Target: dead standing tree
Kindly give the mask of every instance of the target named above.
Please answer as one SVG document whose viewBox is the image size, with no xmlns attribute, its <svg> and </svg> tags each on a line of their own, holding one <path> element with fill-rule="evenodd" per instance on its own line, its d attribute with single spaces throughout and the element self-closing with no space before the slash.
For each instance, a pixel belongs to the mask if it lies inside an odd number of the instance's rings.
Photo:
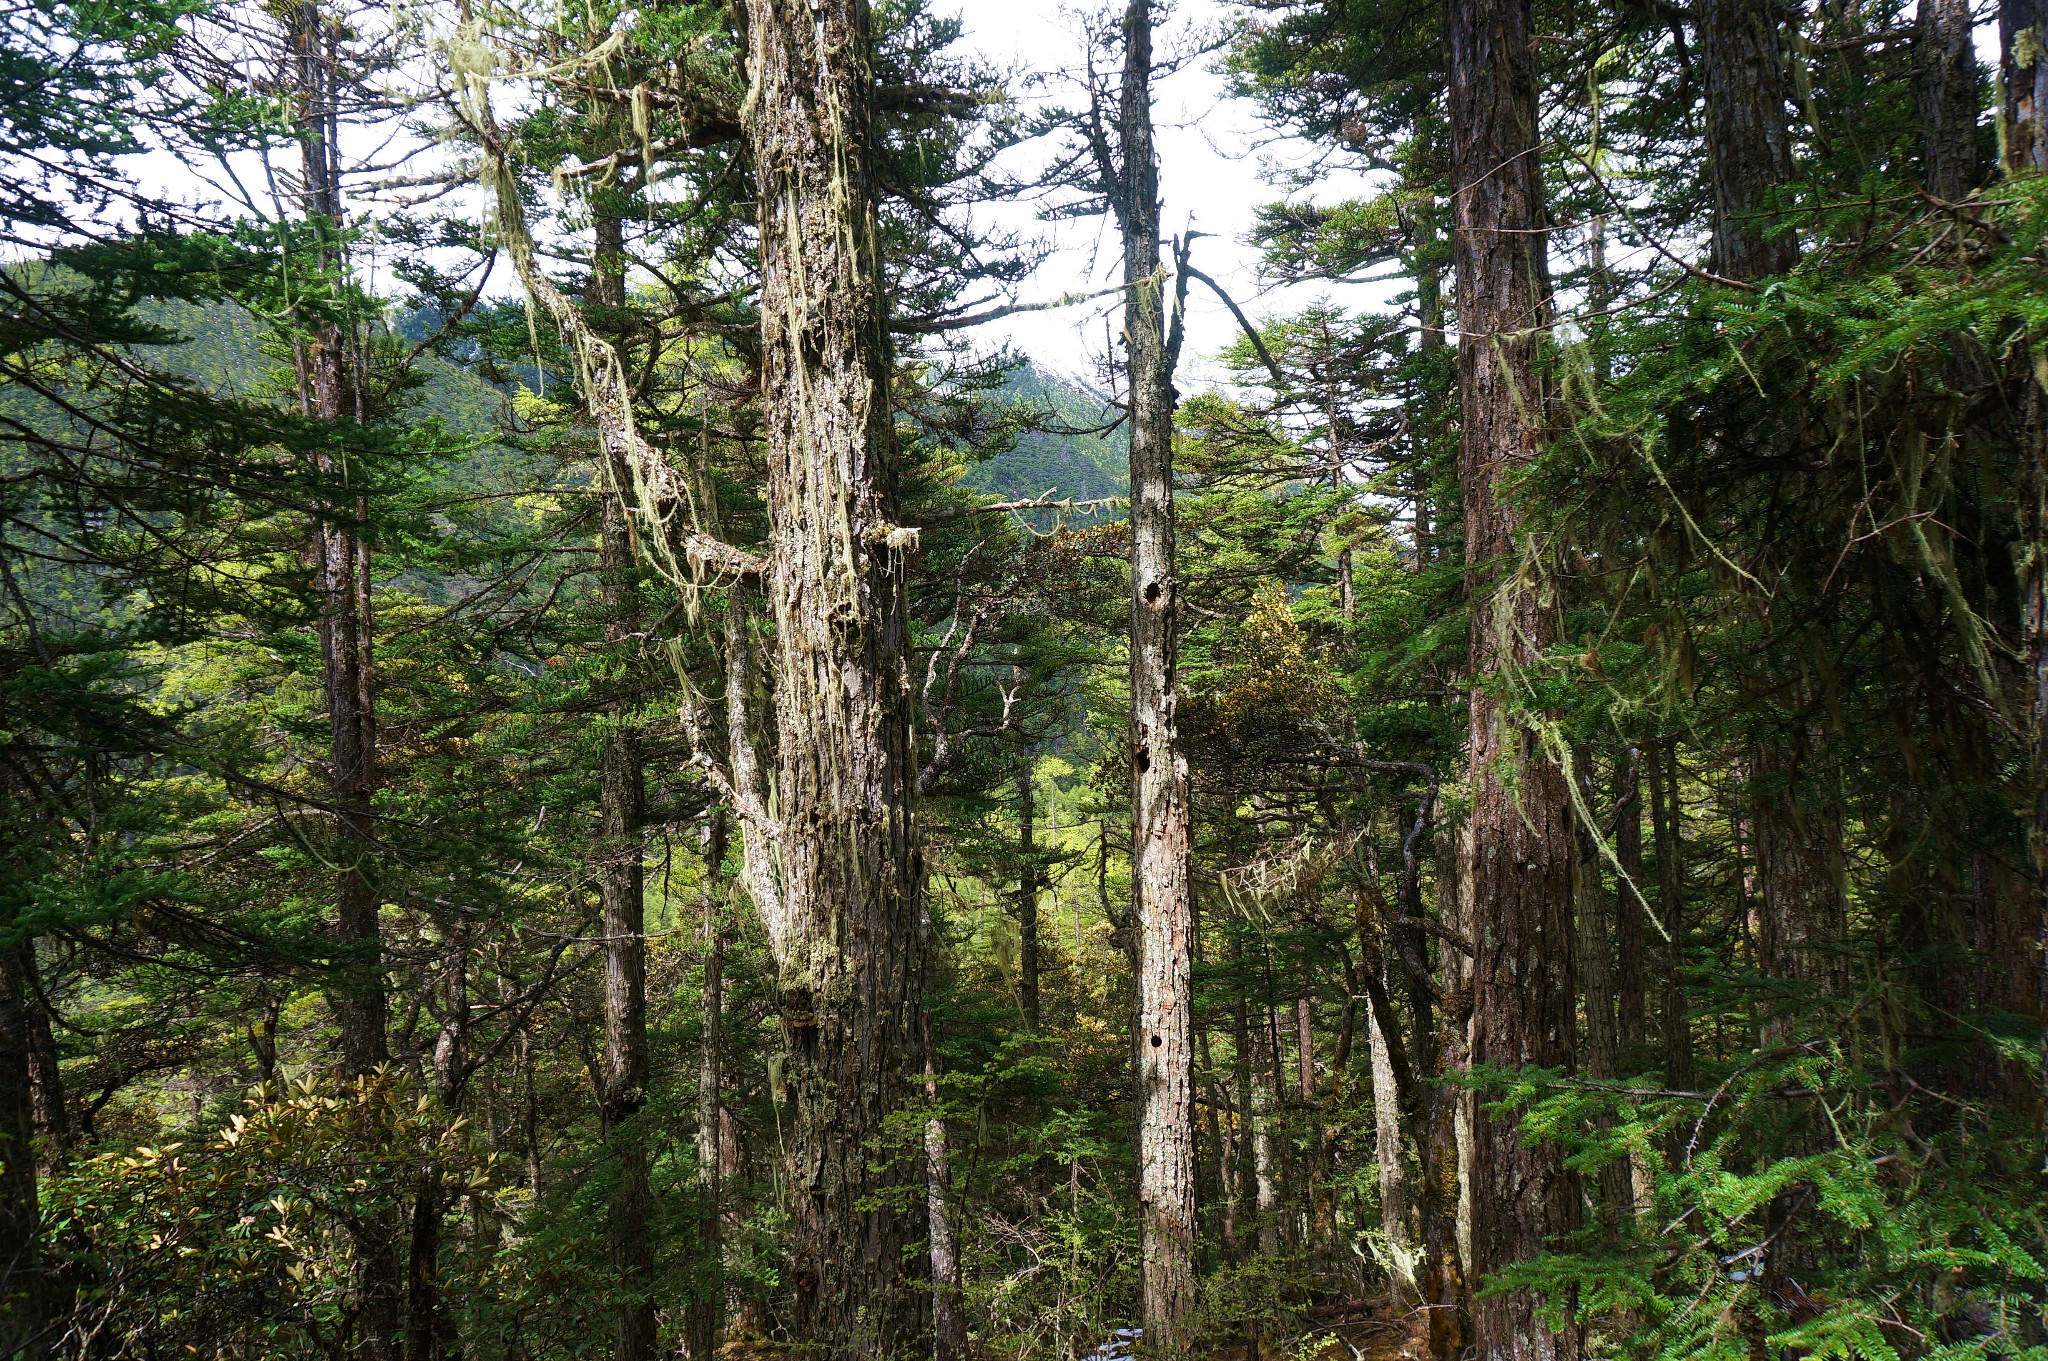
<svg viewBox="0 0 2048 1361">
<path fill-rule="evenodd" d="M 1090 106 L 1082 118 L 1093 178 L 1119 229 L 1122 245 L 1129 444 L 1131 549 L 1130 716 L 1133 911 L 1136 924 L 1138 1161 L 1143 1252 L 1142 1289 L 1146 1345 L 1157 1355 L 1184 1355 L 1196 1286 L 1191 965 L 1193 914 L 1189 876 L 1190 812 L 1187 769 L 1177 733 L 1175 674 L 1179 607 L 1172 488 L 1173 376 L 1180 344 L 1178 305 L 1189 275 L 1178 274 L 1173 323 L 1169 325 L 1166 269 L 1161 259 L 1158 173 L 1152 123 L 1154 0 L 1128 0 L 1121 23 L 1122 68 L 1116 92 L 1090 79 Z"/>
</svg>

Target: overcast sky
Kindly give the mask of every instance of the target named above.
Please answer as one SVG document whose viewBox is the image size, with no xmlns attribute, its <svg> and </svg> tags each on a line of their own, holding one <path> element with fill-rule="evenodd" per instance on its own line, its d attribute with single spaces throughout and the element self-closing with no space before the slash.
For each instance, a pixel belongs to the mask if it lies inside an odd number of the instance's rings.
<svg viewBox="0 0 2048 1361">
<path fill-rule="evenodd" d="M 1379 299 L 1364 289 L 1294 289 L 1261 295 L 1256 252 L 1244 244 L 1258 206 L 1283 196 L 1261 173 L 1273 162 L 1299 164 L 1312 149 L 1274 136 L 1250 102 L 1230 97 L 1211 57 L 1198 60 L 1160 82 L 1154 103 L 1164 202 L 1161 231 L 1169 236 L 1191 229 L 1213 235 L 1196 243 L 1194 263 L 1222 283 L 1255 320 L 1298 308 L 1322 293 L 1353 307 L 1374 305 Z M 1021 72 L 1063 72 L 1076 68 L 1082 47 L 1071 5 L 1063 0 L 951 0 L 965 24 L 964 44 L 1000 66 Z M 987 210 L 988 221 L 1048 238 L 1057 250 L 1019 293 L 1019 301 L 1035 301 L 1113 284 L 1120 266 L 1113 228 L 1106 218 L 1039 224 L 1031 206 Z M 987 326 L 981 334 L 991 344 L 1007 341 L 1047 369 L 1087 377 L 1104 347 L 1109 299 L 1055 311 L 1021 314 Z M 1221 303 L 1199 285 L 1190 291 L 1184 391 L 1190 382 L 1219 376 L 1210 358 L 1238 335 L 1237 326 Z M 1172 19 L 1161 32 L 1161 50 L 1184 48 L 1189 29 L 1231 22 L 1240 11 L 1217 0 L 1178 0 Z M 1331 179 L 1314 193 L 1323 200 L 1358 191 L 1357 181 Z M 1019 169 L 1046 155 L 1046 148 L 1019 148 Z M 1057 97 L 1057 90 L 1019 90 L 1021 99 Z"/>
</svg>

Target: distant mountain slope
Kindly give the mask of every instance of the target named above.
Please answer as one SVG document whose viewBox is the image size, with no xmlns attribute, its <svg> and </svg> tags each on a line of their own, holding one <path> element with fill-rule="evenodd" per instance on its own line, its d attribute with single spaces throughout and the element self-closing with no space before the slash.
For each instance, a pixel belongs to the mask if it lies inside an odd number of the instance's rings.
<svg viewBox="0 0 2048 1361">
<path fill-rule="evenodd" d="M 1122 496 L 1127 489 L 1127 437 L 1122 428 L 1095 434 L 1112 415 L 1104 400 L 1073 381 L 1040 370 L 1027 360 L 1017 365 L 990 398 L 1049 428 L 1019 435 L 1013 446 L 970 463 L 964 479 L 973 488 L 1000 499 L 1027 499 L 1053 492 L 1062 499 L 1088 500 Z M 224 397 L 262 396 L 275 401 L 289 385 L 288 360 L 267 347 L 262 322 L 237 306 L 162 302 L 144 305 L 147 316 L 183 338 L 173 345 L 146 347 L 148 362 Z M 417 416 L 438 418 L 450 432 L 489 444 L 499 430 L 505 393 L 472 369 L 430 354 L 417 360 L 424 384 L 409 400 Z M 432 322 L 424 314 L 400 317 L 395 328 L 407 339 L 421 340 Z M 472 457 L 488 464 L 503 456 L 502 451 L 479 448 Z M 0 408 L 8 404 L 11 394 L 0 388 Z"/>
<path fill-rule="evenodd" d="M 261 327 L 256 317 L 236 306 L 168 302 L 149 305 L 144 313 L 185 337 L 179 344 L 151 348 L 151 361 L 165 370 L 224 395 L 247 397 L 287 380 L 287 359 L 266 351 Z M 497 432 L 503 393 L 475 372 L 429 353 L 417 360 L 417 371 L 426 381 L 409 399 L 417 414 L 438 418 L 451 433 L 486 439 Z M 416 341 L 425 333 L 407 317 L 398 323 L 399 334 Z"/>
<path fill-rule="evenodd" d="M 1120 428 L 1105 435 L 1093 433 L 1067 434 L 1061 430 L 1087 430 L 1103 425 L 1110 417 L 1105 403 L 1076 384 L 1042 372 L 1026 361 L 1013 370 L 994 399 L 1024 410 L 1049 414 L 1051 431 L 1020 435 L 1014 447 L 971 464 L 965 481 L 976 488 L 1005 499 L 1026 499 L 1054 491 L 1062 498 L 1086 500 L 1124 495 L 1128 486 L 1126 433 Z"/>
</svg>

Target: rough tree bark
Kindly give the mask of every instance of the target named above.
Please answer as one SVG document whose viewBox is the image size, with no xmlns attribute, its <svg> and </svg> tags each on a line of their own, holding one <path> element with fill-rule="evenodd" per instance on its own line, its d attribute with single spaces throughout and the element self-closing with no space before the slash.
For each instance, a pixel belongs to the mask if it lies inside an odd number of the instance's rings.
<svg viewBox="0 0 2048 1361">
<path fill-rule="evenodd" d="M 1750 778 L 1759 908 L 1758 963 L 1761 973 L 1799 993 L 1833 994 L 1847 986 L 1848 973 L 1842 948 L 1846 931 L 1846 905 L 1843 888 L 1841 813 L 1823 798 L 1800 798 L 1800 786 L 1805 773 L 1781 746 L 1765 744 L 1756 752 Z M 1767 1044 L 1785 1040 L 1792 1030 L 1782 1003 L 1763 1028 Z"/>
<path fill-rule="evenodd" d="M 313 559 L 323 680 L 330 727 L 330 804 L 334 810 L 337 870 L 335 935 L 344 968 L 330 1000 L 339 1028 L 344 1075 L 361 1078 L 388 1061 L 386 1003 L 373 858 L 372 804 L 377 786 L 373 645 L 368 550 L 358 528 L 364 507 L 345 489 L 350 471 L 346 451 L 324 450 L 316 456 L 317 470 L 330 480 L 329 500 L 316 526 Z M 298 131 L 302 142 L 302 210 L 321 230 L 337 231 L 343 222 L 332 32 L 317 3 L 293 6 L 291 35 L 299 85 Z M 297 353 L 301 413 L 339 430 L 358 413 L 341 328 L 325 321 L 316 323 Z M 339 272 L 343 262 L 330 256 L 323 267 Z"/>
<path fill-rule="evenodd" d="M 618 1175 L 606 1223 L 619 1298 L 615 1322 L 615 1354 L 619 1361 L 649 1361 L 655 1352 L 655 1324 L 652 1202 L 646 1141 L 635 1120 L 646 1102 L 649 1068 L 645 999 L 646 951 L 642 857 L 644 778 L 639 729 L 626 722 L 623 704 L 614 706 L 614 727 L 605 739 L 599 758 L 601 841 L 598 870 L 604 944 L 602 1007 L 604 1042 L 600 1115 Z M 601 560 L 606 576 L 607 633 L 616 645 L 632 630 L 632 553 L 624 513 L 616 498 L 604 498 Z"/>
<path fill-rule="evenodd" d="M 1468 761 L 1472 791 L 1468 850 L 1471 937 L 1474 947 L 1472 1061 L 1481 1066 L 1571 1068 L 1576 1014 L 1572 960 L 1572 880 L 1576 849 L 1564 774 L 1505 709 L 1496 680 L 1504 669 L 1533 662 L 1557 636 L 1554 613 L 1501 564 L 1519 549 L 1520 513 L 1502 498 L 1500 484 L 1539 453 L 1546 396 L 1537 351 L 1549 313 L 1544 201 L 1536 108 L 1535 34 L 1530 0 L 1449 0 L 1446 13 L 1461 415 L 1460 475 L 1471 605 Z M 1478 1108 L 1473 1117 L 1473 1272 L 1481 1278 L 1528 1259 L 1578 1222 L 1579 1192 L 1555 1145 L 1525 1145 L 1515 1117 Z M 1579 1353 L 1576 1332 L 1545 1323 L 1534 1291 L 1489 1294 L 1473 1302 L 1474 1340 L 1481 1361 L 1568 1361 Z"/>
<path fill-rule="evenodd" d="M 1444 276 L 1447 252 L 1443 235 L 1442 210 L 1436 193 L 1437 163 L 1446 139 L 1441 114 L 1434 109 L 1418 118 L 1415 132 L 1412 177 L 1421 189 L 1415 200 L 1411 259 L 1419 333 L 1417 344 L 1424 366 L 1415 401 L 1421 419 L 1416 424 L 1417 430 L 1437 429 L 1438 414 L 1446 401 L 1451 383 L 1445 322 Z M 1421 573 L 1436 561 L 1439 551 L 1433 525 L 1439 517 L 1434 513 L 1435 479 L 1426 441 L 1420 441 L 1412 478 L 1414 570 Z"/>
<path fill-rule="evenodd" d="M 791 1237 L 798 1337 L 825 1357 L 906 1357 L 928 1349 L 931 1297 L 912 1277 L 911 1243 L 925 1227 L 907 1192 L 923 1183 L 922 1152 L 889 1144 L 917 1050 L 920 861 L 913 826 L 904 556 L 916 537 L 896 524 L 891 357 L 874 183 L 870 12 L 863 0 L 749 0 L 745 9 L 751 85 L 744 104 L 746 140 L 758 187 L 763 421 L 772 550 L 767 573 L 775 625 L 776 845 L 750 847 L 750 857 L 780 862 L 778 897 L 765 905 L 792 1096 Z"/>
<path fill-rule="evenodd" d="M 1792 179 L 1791 138 L 1787 106 L 1788 84 L 1775 0 L 1701 0 L 1698 13 L 1698 36 L 1703 74 L 1708 160 L 1714 195 L 1711 269 L 1726 277 L 1745 280 L 1790 269 L 1798 257 L 1798 244 L 1791 232 L 1769 233 L 1773 193 Z"/>
<path fill-rule="evenodd" d="M 635 1119 L 645 1104 L 650 1070 L 646 1025 L 643 836 L 645 785 L 640 729 L 631 721 L 631 702 L 621 699 L 608 704 L 608 726 L 599 755 L 600 840 L 596 864 L 602 915 L 603 955 L 602 1016 L 604 1043 L 599 1100 L 601 1121 L 618 1176 L 607 1215 L 607 1234 L 618 1294 L 614 1320 L 616 1361 L 652 1361 L 656 1345 L 651 1187 L 646 1140 Z M 623 647 L 638 628 L 635 554 L 624 504 L 631 495 L 630 471 L 606 457 L 600 471 L 615 493 L 601 498 L 600 567 L 606 641 L 613 648 Z M 623 223 L 615 213 L 597 215 L 589 302 L 615 315 L 626 303 Z"/>
<path fill-rule="evenodd" d="M 1982 181 L 1983 166 L 1976 137 L 1982 76 L 1972 44 L 1973 18 L 1968 0 L 1919 0 L 1915 20 L 1915 90 L 1922 128 L 1922 183 L 1929 193 L 1947 200 L 1959 200 Z"/>
<path fill-rule="evenodd" d="M 2034 891 L 2019 898 L 2003 897 L 2001 919 L 1992 924 L 1992 932 L 2009 940 L 2027 939 L 2030 968 L 2013 969 L 2002 987 L 2017 1014 L 2048 1018 L 2048 389 L 2037 371 L 2028 384 L 2020 428 L 2027 471 L 2027 493 L 2021 520 L 2027 546 L 2021 606 L 2021 621 L 2031 804 L 2027 839 Z M 2017 1086 L 2007 1096 L 2033 1108 L 2038 1132 L 2048 1123 L 2048 1105 L 2041 1081 L 2009 1070 Z M 2035 67 L 2048 80 L 2048 60 Z"/>
</svg>

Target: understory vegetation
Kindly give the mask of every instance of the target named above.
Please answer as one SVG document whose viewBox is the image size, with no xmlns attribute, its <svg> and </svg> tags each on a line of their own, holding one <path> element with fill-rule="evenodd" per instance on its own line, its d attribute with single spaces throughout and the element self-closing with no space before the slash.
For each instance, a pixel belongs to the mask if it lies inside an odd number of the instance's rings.
<svg viewBox="0 0 2048 1361">
<path fill-rule="evenodd" d="M 1296 1356 L 1500 1361 L 2048 1358 L 2048 45 L 2041 1 L 1247 0 L 1176 21 L 1149 0 L 1079 12 L 1065 70 L 995 70 L 932 0 L 420 3 L 27 0 L 0 20 L 0 1358 L 442 1358 Z M 1160 183 L 1153 87 L 1196 68 L 1219 74 L 1291 154 L 1231 276 Z M 1103 245 L 1099 294 L 1055 299 L 1018 205 Z M 989 327 L 1052 306 L 1075 319 L 1071 354 L 1020 355 Z M 1220 355 L 1186 340 L 1190 298 L 1226 300 L 1240 330 Z"/>
</svg>

